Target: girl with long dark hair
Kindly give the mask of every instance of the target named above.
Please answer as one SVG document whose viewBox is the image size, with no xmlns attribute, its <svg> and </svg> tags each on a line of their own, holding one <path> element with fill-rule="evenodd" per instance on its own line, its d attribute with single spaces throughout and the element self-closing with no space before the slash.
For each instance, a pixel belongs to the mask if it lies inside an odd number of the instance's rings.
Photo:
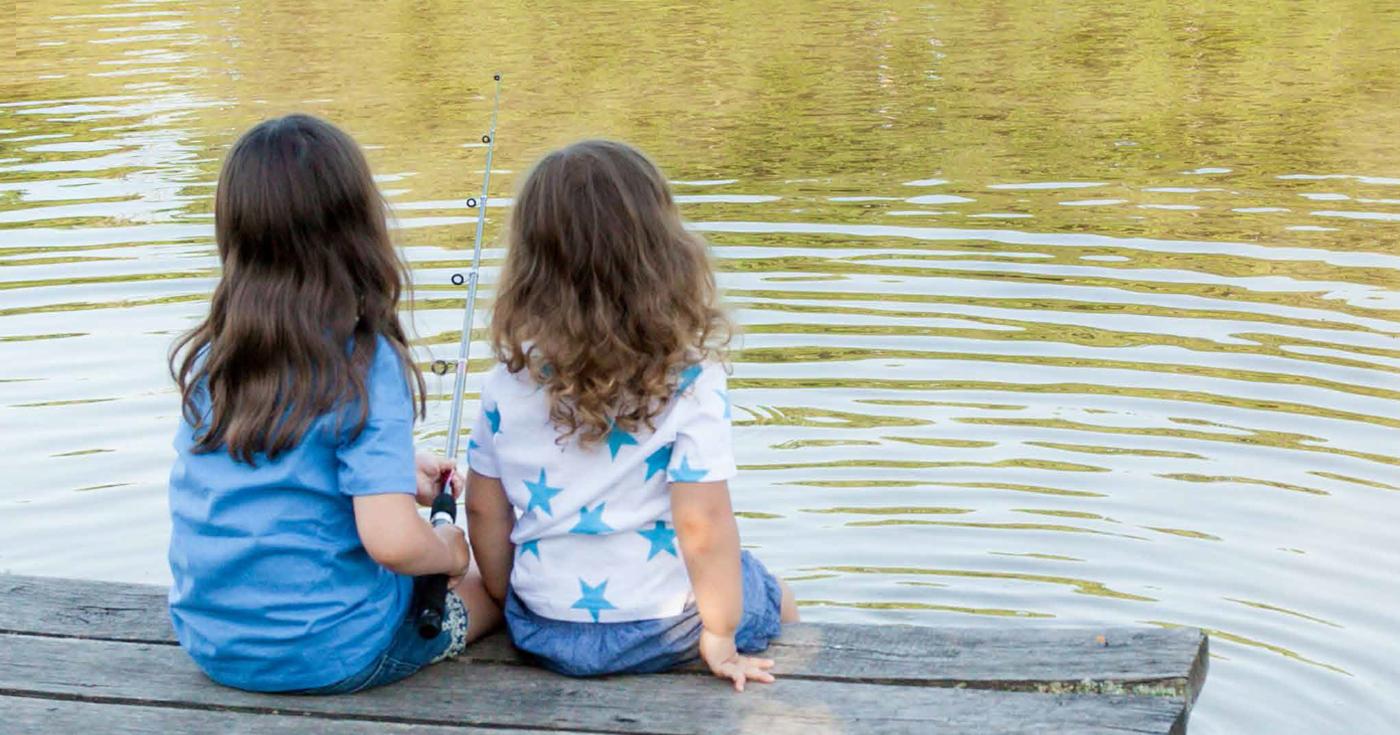
<svg viewBox="0 0 1400 735">
<path fill-rule="evenodd" d="M 183 405 L 169 490 L 172 520 L 170 612 L 178 640 L 211 679 L 248 690 L 344 693 L 392 682 L 459 651 L 499 621 L 499 610 L 485 593 L 459 526 L 432 528 L 416 511 L 414 501 L 430 503 L 450 461 L 414 453 L 412 426 L 423 410 L 424 385 L 396 313 L 407 276 L 387 233 L 385 204 L 361 151 L 350 137 L 325 121 L 299 114 L 259 123 L 238 140 L 224 162 L 215 197 L 215 235 L 222 271 L 206 318 L 177 341 L 170 360 Z M 443 574 L 451 576 L 443 633 L 423 640 L 409 618 L 414 575 Z"/>
</svg>

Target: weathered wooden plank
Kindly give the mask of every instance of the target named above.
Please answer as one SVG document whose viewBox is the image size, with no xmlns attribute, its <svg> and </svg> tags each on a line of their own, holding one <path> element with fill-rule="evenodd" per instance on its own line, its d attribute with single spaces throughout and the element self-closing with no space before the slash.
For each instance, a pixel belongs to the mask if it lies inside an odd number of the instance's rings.
<svg viewBox="0 0 1400 735">
<path fill-rule="evenodd" d="M 326 735 L 485 735 L 501 735 L 501 730 L 469 727 L 422 725 L 362 721 L 299 715 L 236 712 L 215 710 L 98 703 L 77 700 L 0 696 L 0 730 L 17 733 L 100 733 L 104 735 L 150 735 L 154 733 L 199 733 L 203 735 Z M 583 735 L 580 731 L 552 730 L 510 730 L 508 735 Z"/>
<path fill-rule="evenodd" d="M 448 662 L 393 686 L 344 697 L 305 697 L 254 694 L 223 688 L 205 679 L 178 647 L 165 645 L 0 634 L 0 695 L 58 696 L 99 702 L 325 716 L 405 724 L 444 724 L 523 729 L 574 729 L 593 732 L 659 734 L 751 732 L 769 734 L 989 732 L 1012 734 L 1055 732 L 1096 733 L 1184 733 L 1186 714 L 1185 701 L 1174 697 L 1050 694 L 787 679 L 737 695 L 720 683 L 700 676 L 618 677 L 583 681 L 564 678 L 534 668 L 503 664 Z"/>
<path fill-rule="evenodd" d="M 936 628 L 902 625 L 801 625 L 788 627 L 771 652 L 785 670 L 816 678 L 839 678 L 873 682 L 1035 691 L 1070 691 L 1182 696 L 1193 702 L 1205 673 L 1203 668 L 1192 677 L 1194 664 L 1206 661 L 1205 640 L 1200 630 L 1114 627 L 1094 628 L 1027 627 L 991 629 Z"/>
<path fill-rule="evenodd" d="M 144 642 L 175 642 L 167 610 L 167 588 L 158 586 L 29 576 L 0 575 L 0 631 Z"/>
<path fill-rule="evenodd" d="M 867 682 L 1051 692 L 1116 693 L 1180 696 L 1193 703 L 1206 676 L 1206 639 L 1198 629 L 1116 628 L 1054 628 L 1036 627 L 955 629 L 892 625 L 804 625 L 786 626 L 783 636 L 770 650 L 785 678 L 847 679 Z M 164 587 L 0 575 L 0 631 L 138 642 L 174 642 L 166 611 Z M 471 647 L 466 658 L 480 662 L 521 662 L 504 636 L 494 636 Z"/>
</svg>

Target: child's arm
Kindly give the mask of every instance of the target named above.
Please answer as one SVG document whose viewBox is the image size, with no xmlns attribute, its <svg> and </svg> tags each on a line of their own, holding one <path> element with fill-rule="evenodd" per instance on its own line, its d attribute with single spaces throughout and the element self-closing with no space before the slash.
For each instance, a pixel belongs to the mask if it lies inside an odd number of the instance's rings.
<svg viewBox="0 0 1400 735">
<path fill-rule="evenodd" d="M 742 691 L 746 680 L 770 683 L 775 679 L 768 670 L 774 665 L 772 660 L 739 655 L 733 639 L 742 617 L 742 585 L 739 538 L 726 481 L 704 483 L 671 483 L 670 488 L 673 521 L 692 586 L 703 627 L 700 643 L 700 655 L 716 676 L 731 679 L 737 691 Z"/>
<path fill-rule="evenodd" d="M 514 559 L 514 548 L 510 537 L 515 525 L 515 513 L 499 480 L 471 471 L 468 476 L 468 484 L 466 505 L 471 542 L 476 551 L 477 561 L 487 593 L 499 604 L 503 604 L 506 595 Z"/>
<path fill-rule="evenodd" d="M 413 496 L 404 492 L 354 496 L 353 503 L 356 527 L 362 543 L 371 557 L 377 562 L 395 572 L 412 576 L 440 574 L 456 577 L 464 575 L 469 567 L 470 555 L 463 530 L 455 524 L 434 528 L 417 513 Z"/>
</svg>

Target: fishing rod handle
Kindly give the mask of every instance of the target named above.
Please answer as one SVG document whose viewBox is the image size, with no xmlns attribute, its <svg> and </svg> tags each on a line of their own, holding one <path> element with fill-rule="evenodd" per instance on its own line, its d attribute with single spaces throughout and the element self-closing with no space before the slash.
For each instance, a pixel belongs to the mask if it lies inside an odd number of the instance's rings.
<svg viewBox="0 0 1400 735">
<path fill-rule="evenodd" d="M 416 615 L 416 627 L 421 638 L 428 640 L 435 638 L 442 632 L 444 614 L 446 605 L 447 583 L 447 576 L 439 574 L 419 577 L 415 579 Z"/>
<path fill-rule="evenodd" d="M 446 605 L 447 583 L 448 579 L 446 575 L 424 575 L 415 579 L 416 615 L 416 624 L 420 637 L 427 639 L 435 638 L 441 633 Z M 432 526 L 436 527 L 455 523 L 457 509 L 455 500 L 451 494 L 452 474 L 448 473 L 444 478 L 442 487 L 432 503 L 430 519 Z"/>
<path fill-rule="evenodd" d="M 456 501 L 451 492 L 452 475 L 450 474 L 443 480 L 443 485 L 432 504 L 430 514 L 430 522 L 435 527 L 446 524 L 455 523 L 457 511 Z"/>
</svg>

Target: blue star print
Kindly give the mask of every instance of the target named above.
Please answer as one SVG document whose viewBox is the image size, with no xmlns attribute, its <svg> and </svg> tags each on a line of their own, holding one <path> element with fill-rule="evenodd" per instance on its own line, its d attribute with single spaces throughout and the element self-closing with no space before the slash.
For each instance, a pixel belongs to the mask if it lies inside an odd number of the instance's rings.
<svg viewBox="0 0 1400 735">
<path fill-rule="evenodd" d="M 674 444 L 666 444 L 649 455 L 646 459 L 646 472 L 645 479 L 650 480 L 653 475 L 658 472 L 664 472 L 669 465 L 673 449 Z"/>
<path fill-rule="evenodd" d="M 615 530 L 603 521 L 602 516 L 606 503 L 600 503 L 591 511 L 586 505 L 581 509 L 579 522 L 571 529 L 569 533 L 589 535 L 599 535 Z"/>
<path fill-rule="evenodd" d="M 591 615 L 594 622 L 599 622 L 599 611 L 617 609 L 604 598 L 608 581 L 605 580 L 596 586 L 590 586 L 580 577 L 581 598 L 572 605 L 572 609 L 580 609 L 588 611 Z"/>
<path fill-rule="evenodd" d="M 540 559 L 539 544 L 539 539 L 523 542 L 519 548 L 521 557 L 528 553 L 533 553 L 537 559 Z"/>
<path fill-rule="evenodd" d="M 648 561 L 655 557 L 658 553 L 667 552 L 674 556 L 678 556 L 674 543 L 676 532 L 668 528 L 664 521 L 656 521 L 654 526 L 651 530 L 638 531 L 638 534 L 650 541 L 650 549 L 647 557 Z"/>
<path fill-rule="evenodd" d="M 498 406 L 489 410 L 484 410 L 484 414 L 490 424 L 492 433 L 500 433 L 501 415 Z"/>
<path fill-rule="evenodd" d="M 616 458 L 621 448 L 626 445 L 637 445 L 638 441 L 634 436 L 622 430 L 614 423 L 611 428 L 607 436 L 607 442 L 611 455 L 612 460 Z"/>
<path fill-rule="evenodd" d="M 527 506 L 526 512 L 539 508 L 547 515 L 552 515 L 550 500 L 562 491 L 563 487 L 552 487 L 547 484 L 546 470 L 541 468 L 539 478 L 536 482 L 524 481 L 524 484 L 530 492 L 531 496 Z"/>
<path fill-rule="evenodd" d="M 723 418 L 727 419 L 727 420 L 732 418 L 731 413 L 731 406 L 728 394 L 725 390 L 716 389 L 715 393 L 719 396 L 724 403 L 724 407 Z"/>
<path fill-rule="evenodd" d="M 679 384 L 677 390 L 677 395 L 684 393 L 696 380 L 700 376 L 702 369 L 700 365 L 696 364 L 687 367 L 681 371 Z"/>
<path fill-rule="evenodd" d="M 670 477 L 673 482 L 698 482 L 709 472 L 702 468 L 693 468 L 689 466 L 688 457 L 683 457 L 680 466 L 670 471 Z"/>
</svg>

